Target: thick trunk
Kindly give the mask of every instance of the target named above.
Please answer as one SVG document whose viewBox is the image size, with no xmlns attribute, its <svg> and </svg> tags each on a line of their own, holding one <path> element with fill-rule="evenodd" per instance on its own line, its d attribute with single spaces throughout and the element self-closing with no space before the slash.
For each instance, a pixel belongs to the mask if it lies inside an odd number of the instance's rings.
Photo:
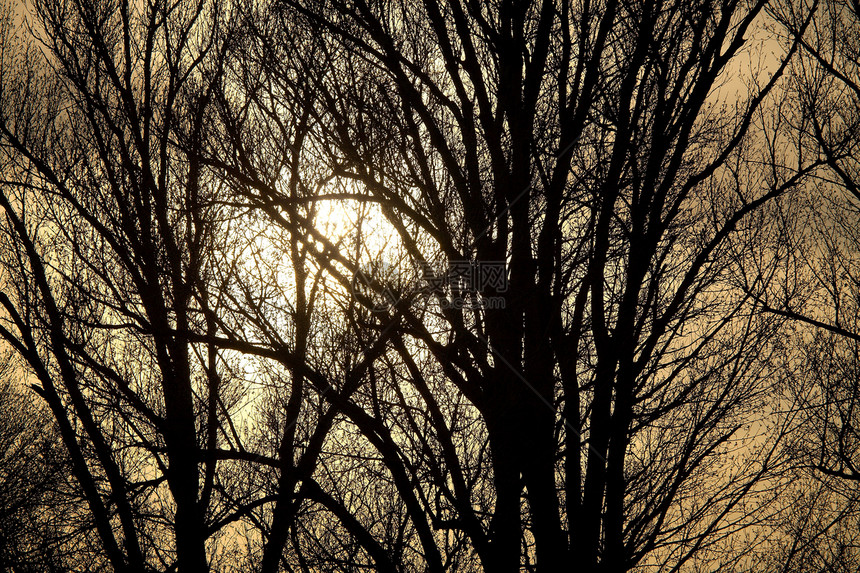
<svg viewBox="0 0 860 573">
<path fill-rule="evenodd" d="M 536 288 L 525 317 L 525 379 L 521 386 L 523 417 L 521 428 L 522 436 L 520 447 L 523 479 L 528 493 L 538 572 L 556 571 L 559 563 L 563 562 L 566 550 L 560 515 L 556 484 L 555 456 L 557 447 L 555 434 L 556 418 L 554 403 L 555 380 L 553 374 L 553 351 L 546 341 L 549 331 L 546 317 L 552 316 L 549 282 L 546 278 L 549 273 L 544 266 L 544 279 Z"/>
<path fill-rule="evenodd" d="M 493 465 L 495 491 L 495 509 L 491 524 L 491 538 L 492 564 L 489 573 L 519 573 L 520 566 L 521 517 L 520 513 L 521 501 L 521 485 L 519 477 L 519 465 L 516 459 L 515 449 L 517 440 L 515 436 L 516 429 L 509 419 L 502 418 L 491 432 L 490 442 Z"/>
<path fill-rule="evenodd" d="M 589 428 L 589 446 L 586 476 L 584 486 L 582 508 L 582 518 L 579 532 L 575 538 L 578 558 L 587 572 L 596 568 L 600 547 L 603 513 L 603 503 L 606 481 L 606 455 L 610 432 L 610 413 L 614 381 L 615 361 L 604 359 L 598 363 L 595 390 Z"/>
<path fill-rule="evenodd" d="M 537 411 L 523 424 L 523 428 L 531 426 L 528 439 L 523 445 L 524 455 L 522 468 L 525 485 L 527 489 L 532 521 L 532 532 L 534 536 L 536 549 L 537 568 L 539 572 L 557 571 L 558 564 L 564 561 L 565 551 L 555 484 L 554 444 L 552 411 L 541 404 L 547 410 L 546 414 Z"/>
<path fill-rule="evenodd" d="M 176 505 L 175 524 L 175 533 L 178 568 L 179 573 L 202 573 L 208 571 L 208 567 L 205 550 L 205 526 L 202 509 L 198 500 L 198 455 L 190 391 L 181 380 L 171 379 L 165 381 L 166 427 L 165 437 L 167 442 L 168 472 L 168 483 Z"/>
<path fill-rule="evenodd" d="M 626 482 L 624 470 L 632 415 L 634 380 L 631 374 L 633 364 L 632 355 L 628 355 L 621 362 L 616 383 L 616 399 L 611 424 L 607 461 L 606 498 L 606 512 L 604 530 L 604 553 L 601 570 L 609 572 L 625 571 L 628 561 L 625 549 L 624 536 L 624 505 L 626 489 Z M 632 340 L 625 341 L 632 346 Z"/>
<path fill-rule="evenodd" d="M 154 315 L 161 320 L 153 321 L 160 326 L 155 333 L 158 361 L 162 376 L 162 388 L 165 406 L 165 436 L 168 464 L 167 480 L 176 506 L 174 529 L 176 548 L 177 564 L 179 573 L 203 573 L 209 570 L 206 556 L 205 543 L 207 536 L 203 509 L 199 500 L 199 476 L 198 467 L 200 456 L 197 440 L 190 370 L 185 343 L 170 336 L 166 314 L 160 300 L 156 298 Z M 188 330 L 180 312 L 177 329 L 183 331 Z"/>
</svg>

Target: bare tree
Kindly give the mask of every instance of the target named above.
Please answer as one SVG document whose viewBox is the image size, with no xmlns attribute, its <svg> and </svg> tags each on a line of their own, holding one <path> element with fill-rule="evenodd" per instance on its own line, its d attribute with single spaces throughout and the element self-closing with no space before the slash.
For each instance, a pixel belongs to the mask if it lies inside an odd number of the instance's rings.
<svg viewBox="0 0 860 573">
<path fill-rule="evenodd" d="M 215 460 L 203 460 L 201 444 L 213 447 L 226 413 L 218 354 L 177 337 L 174 332 L 205 321 L 194 304 L 207 304 L 205 286 L 211 268 L 215 212 L 203 205 L 218 187 L 192 157 L 175 153 L 171 139 L 182 133 L 192 142 L 199 138 L 203 115 L 224 50 L 226 9 L 195 3 L 63 2 L 33 2 L 35 42 L 17 43 L 7 27 L 3 42 L 0 119 L 4 179 L 0 192 L 4 221 L 2 316 L 0 333 L 25 362 L 53 416 L 87 506 L 91 530 L 97 533 L 105 566 L 117 571 L 178 568 L 182 571 L 208 571 L 207 545 L 225 502 L 216 495 Z"/>
<path fill-rule="evenodd" d="M 764 294 L 768 309 L 812 327 L 804 345 L 809 374 L 822 384 L 814 384 L 809 398 L 822 408 L 812 408 L 819 430 L 814 433 L 821 438 L 818 464 L 822 470 L 850 479 L 860 479 L 856 466 L 858 441 L 855 416 L 858 388 L 854 374 L 859 328 L 856 319 L 860 293 L 857 267 L 859 246 L 856 225 L 860 199 L 857 156 L 859 141 L 856 133 L 860 122 L 860 68 L 856 60 L 856 34 L 860 27 L 860 7 L 844 2 L 824 2 L 814 28 L 805 30 L 798 28 L 793 6 L 786 6 L 779 14 L 788 36 L 802 42 L 803 52 L 795 67 L 795 102 L 793 128 L 805 154 L 822 157 L 826 163 L 809 186 L 802 220 L 788 227 L 786 233 L 795 249 L 792 261 L 795 274 L 794 282 L 782 281 L 780 287 Z"/>
<path fill-rule="evenodd" d="M 342 411 L 385 466 L 385 479 L 401 499 L 422 566 L 435 572 L 472 553 L 475 566 L 491 571 L 554 570 L 560 563 L 577 562 L 588 570 L 622 570 L 652 562 L 674 571 L 692 559 L 721 561 L 718 544 L 763 519 L 780 476 L 780 442 L 789 421 L 763 416 L 778 368 L 777 320 L 761 315 L 749 295 L 733 287 L 736 256 L 759 241 L 770 203 L 789 192 L 823 161 L 796 153 L 771 172 L 757 168 L 786 150 L 754 127 L 798 46 L 793 44 L 766 77 L 749 77 L 749 93 L 735 103 L 720 99 L 720 90 L 751 31 L 759 26 L 767 3 L 528 3 L 309 3 L 285 1 L 253 14 L 265 69 L 238 82 L 220 104 L 224 135 L 203 160 L 228 175 L 238 198 L 302 241 L 309 256 L 356 296 L 355 321 L 387 345 L 365 377 L 344 391 L 332 392 L 324 376 L 313 381 L 317 390 Z M 337 203 L 375 211 L 389 246 L 389 277 L 375 252 L 350 248 L 328 235 L 296 205 Z M 260 134 L 294 143 L 289 127 L 305 115 L 312 124 L 305 139 L 328 173 L 310 176 L 289 172 L 302 196 L 284 190 L 257 152 Z M 503 283 L 470 285 L 448 271 L 465 262 L 467 270 L 501 263 Z M 371 533 L 389 508 L 350 507 L 361 518 L 356 535 Z M 350 473 L 328 487 L 349 492 L 356 477 Z M 268 344 L 248 351 L 266 355 Z"/>
<path fill-rule="evenodd" d="M 231 5 L 193 2 L 113 3 L 36 1 L 32 43 L 20 42 L 12 25 L 4 28 L 0 130 L 3 146 L 0 204 L 4 212 L 0 333 L 18 353 L 55 418 L 85 505 L 79 540 L 98 539 L 89 568 L 198 571 L 233 567 L 261 560 L 264 571 L 279 569 L 290 533 L 307 498 L 339 518 L 346 530 L 335 531 L 335 553 L 342 536 L 357 535 L 350 558 L 337 553 L 336 562 L 369 560 L 382 570 L 394 570 L 392 559 L 357 523 L 341 499 L 312 479 L 330 431 L 342 424 L 341 411 L 308 391 L 307 383 L 354 386 L 380 351 L 364 347 L 349 326 L 314 310 L 338 305 L 319 267 L 312 268 L 305 244 L 277 228 L 269 229 L 234 200 L 220 167 L 202 163 L 201 151 L 220 138 L 212 104 L 231 97 L 230 81 L 254 75 L 253 57 Z M 302 143 L 308 114 L 289 125 L 297 131 L 287 140 L 261 139 L 260 162 L 297 171 Z M 330 518 L 314 522 L 311 514 L 301 528 L 332 528 Z M 248 61 L 227 61 L 244 50 Z M 304 568 L 314 557 L 301 553 Z M 246 145 L 254 133 L 243 130 Z"/>
<path fill-rule="evenodd" d="M 729 81 L 760 48 L 746 42 L 768 22 L 768 0 L 669 2 L 307 2 L 296 0 L 244 3 L 36 0 L 33 44 L 15 42 L 7 24 L 0 56 L 0 194 L 5 240 L 0 247 L 0 334 L 14 348 L 53 415 L 83 502 L 79 538 L 99 540 L 90 569 L 196 571 L 246 566 L 264 571 L 552 571 L 571 563 L 588 571 L 742 569 L 792 508 L 785 504 L 797 411 L 785 400 L 791 354 L 782 337 L 786 312 L 760 312 L 773 305 L 762 293 L 782 278 L 778 225 L 800 189 L 825 167 L 845 166 L 782 128 L 786 71 L 801 51 L 817 5 L 796 7 L 796 33 L 772 66 Z"/>
<path fill-rule="evenodd" d="M 793 320 L 793 357 L 787 365 L 786 391 L 799 405 L 799 430 L 790 450 L 797 463 L 801 495 L 795 511 L 805 515 L 787 528 L 788 546 L 780 570 L 851 570 L 857 566 L 857 514 L 860 453 L 858 428 L 858 322 L 858 205 L 858 127 L 860 118 L 860 73 L 857 58 L 860 6 L 853 2 L 821 1 L 811 26 L 802 26 L 807 3 L 777 3 L 772 8 L 785 44 L 800 42 L 801 49 L 792 67 L 788 104 L 781 109 L 781 131 L 797 142 L 796 154 L 810 158 L 820 158 L 823 164 L 809 179 L 794 204 L 784 212 L 779 228 L 782 245 L 780 267 L 773 280 L 750 289 L 768 312 Z"/>
<path fill-rule="evenodd" d="M 64 551 L 62 521 L 70 516 L 62 510 L 68 503 L 63 494 L 68 492 L 64 485 L 66 468 L 51 418 L 16 374 L 16 363 L 7 347 L 0 351 L 0 425 L 0 566 L 3 570 L 15 572 L 64 570 Z"/>
</svg>

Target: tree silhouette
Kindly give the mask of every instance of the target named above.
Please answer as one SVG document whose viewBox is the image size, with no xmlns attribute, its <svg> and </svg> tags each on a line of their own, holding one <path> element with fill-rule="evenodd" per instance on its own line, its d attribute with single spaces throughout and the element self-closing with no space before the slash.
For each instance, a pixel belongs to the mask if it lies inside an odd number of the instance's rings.
<svg viewBox="0 0 860 573">
<path fill-rule="evenodd" d="M 803 442 L 802 393 L 785 392 L 809 370 L 834 371 L 844 354 L 796 365 L 798 347 L 785 343 L 790 318 L 811 317 L 773 302 L 792 246 L 781 224 L 826 169 L 850 192 L 852 123 L 830 128 L 815 117 L 819 101 L 798 94 L 797 70 L 823 51 L 805 38 L 823 23 L 816 4 L 782 6 L 763 0 L 630 2 L 604 1 L 259 2 L 35 0 L 29 42 L 5 19 L 0 57 L 0 202 L 4 240 L 0 252 L 0 335 L 13 347 L 55 420 L 82 503 L 75 541 L 99 540 L 87 569 L 207 571 L 211 570 L 552 571 L 574 566 L 587 571 L 743 569 L 767 547 L 783 550 L 786 568 L 830 526 L 811 512 L 795 546 L 771 535 L 793 514 L 796 489 L 796 451 Z M 774 22 L 793 25 L 785 49 L 758 71 L 749 63 L 767 49 L 757 42 Z"/>
<path fill-rule="evenodd" d="M 369 327 L 392 335 L 388 390 L 371 384 L 371 402 L 341 407 L 382 457 L 418 535 L 423 560 L 431 571 L 445 568 L 437 528 L 467 539 L 485 570 L 514 570 L 524 565 L 550 571 L 566 560 L 611 571 L 632 567 L 649 557 L 678 568 L 721 535 L 747 524 L 735 511 L 754 521 L 743 501 L 776 471 L 777 439 L 736 467 L 721 466 L 738 442 L 756 441 L 742 430 L 747 416 L 765 404 L 775 323 L 759 315 L 748 295 L 730 290 L 731 254 L 754 245 L 759 231 L 756 213 L 793 188 L 820 162 L 803 160 L 762 177 L 753 167 L 775 149 L 752 150 L 754 120 L 798 47 L 794 45 L 768 79 L 725 115 L 715 92 L 766 4 L 632 6 L 507 3 L 492 7 L 469 3 L 394 5 L 284 2 L 272 18 L 252 15 L 266 67 L 220 103 L 229 150 L 217 146 L 204 160 L 231 176 L 241 197 L 309 245 L 307 250 L 334 274 L 361 273 L 366 261 L 326 237 L 306 218 L 292 216 L 295 198 L 281 190 L 257 153 L 260 135 L 291 142 L 288 129 L 307 114 L 314 122 L 310 146 L 330 172 L 293 183 L 322 202 L 337 199 L 378 209 L 397 240 L 397 251 L 421 269 L 463 261 L 506 262 L 505 308 L 454 308 L 455 288 L 422 289 L 371 317 Z M 471 423 L 488 448 L 478 460 L 457 443 L 448 401 L 452 394 L 469 402 Z M 414 304 L 430 292 L 440 310 Z M 695 499 L 707 490 L 711 500 L 701 508 Z M 476 295 L 489 298 L 503 294 L 491 288 Z"/>
<path fill-rule="evenodd" d="M 65 467 L 63 457 L 48 413 L 17 385 L 14 375 L 14 362 L 7 348 L 0 355 L 4 362 L 0 369 L 0 442 L 0 540 L 0 565 L 4 570 L 17 572 L 36 571 L 63 571 L 62 519 L 70 517 L 62 513 L 64 486 L 63 471 Z"/>
</svg>

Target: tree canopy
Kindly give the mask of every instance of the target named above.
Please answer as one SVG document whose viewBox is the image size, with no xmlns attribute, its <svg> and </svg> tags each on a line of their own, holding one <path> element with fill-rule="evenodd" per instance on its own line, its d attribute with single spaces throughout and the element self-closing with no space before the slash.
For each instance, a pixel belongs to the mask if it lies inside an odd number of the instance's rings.
<svg viewBox="0 0 860 573">
<path fill-rule="evenodd" d="M 840 0 L 705 0 L 379 1 L 35 0 L 25 8 L 5 8 L 0 33 L 0 336 L 11 358 L 2 376 L 30 417 L 0 428 L 0 486 L 14 489 L 33 527 L 8 526 L 0 502 L 0 561 L 9 535 L 53 570 L 164 572 L 245 571 L 756 571 L 853 570 L 859 561 L 860 369 L 857 148 L 860 116 L 860 6 Z M 9 569 L 30 570 L 19 556 Z"/>
</svg>

